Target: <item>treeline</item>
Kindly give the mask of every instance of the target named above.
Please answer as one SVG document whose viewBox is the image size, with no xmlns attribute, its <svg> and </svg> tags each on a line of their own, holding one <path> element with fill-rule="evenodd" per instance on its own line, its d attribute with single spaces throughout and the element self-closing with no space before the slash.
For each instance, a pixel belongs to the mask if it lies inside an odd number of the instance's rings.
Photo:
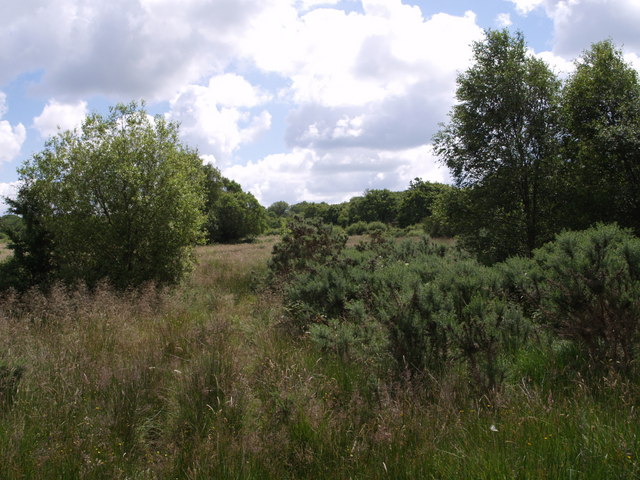
<svg viewBox="0 0 640 480">
<path fill-rule="evenodd" d="M 609 40 L 594 44 L 577 59 L 575 71 L 563 82 L 545 62 L 529 53 L 522 34 L 511 35 L 507 30 L 487 32 L 485 40 L 474 45 L 474 65 L 457 78 L 457 102 L 450 114 L 450 120 L 434 138 L 435 151 L 449 168 L 459 188 L 443 204 L 445 220 L 452 231 L 459 235 L 460 243 L 488 264 L 514 255 L 531 255 L 534 250 L 552 239 L 558 231 L 584 229 L 598 222 L 615 222 L 640 234 L 640 85 L 637 72 Z"/>
<path fill-rule="evenodd" d="M 475 64 L 458 78 L 457 103 L 435 139 L 435 150 L 449 167 L 456 182 L 456 187 L 435 186 L 416 179 L 407 192 L 371 191 L 338 207 L 338 222 L 315 212 L 292 220 L 280 243 L 275 246 L 270 266 L 272 284 L 279 286 L 289 311 L 290 330 L 306 334 L 320 347 L 373 372 L 439 382 L 449 375 L 463 377 L 480 395 L 526 379 L 555 385 L 567 382 L 567 376 L 595 379 L 612 374 L 636 380 L 640 345 L 640 85 L 637 74 L 610 41 L 596 43 L 576 63 L 576 71 L 562 83 L 544 62 L 528 53 L 522 35 L 489 30 L 484 41 L 474 44 Z M 414 239 L 401 242 L 379 234 L 354 247 L 347 247 L 346 234 L 323 221 L 348 227 L 366 220 L 398 225 L 413 210 L 401 208 L 417 198 L 430 201 L 420 204 L 421 224 L 428 230 L 435 227 L 458 238 L 454 248 Z"/>
<path fill-rule="evenodd" d="M 459 245 L 488 265 L 516 255 L 528 256 L 563 230 L 581 230 L 600 222 L 618 224 L 640 234 L 640 85 L 637 72 L 609 40 L 595 44 L 576 61 L 576 71 L 562 82 L 543 61 L 529 53 L 522 35 L 501 31 L 488 31 L 484 40 L 473 45 L 474 64 L 457 78 L 457 102 L 434 141 L 435 151 L 449 168 L 455 181 L 455 187 L 414 179 L 406 191 L 371 190 L 342 204 L 276 202 L 265 210 L 255 198 L 212 167 L 203 166 L 197 152 L 180 143 L 178 126 L 159 116 L 152 120 L 136 103 L 114 107 L 108 116 L 90 114 L 78 131 L 59 133 L 19 169 L 21 186 L 16 199 L 9 201 L 11 214 L 22 217 L 21 227 L 7 229 L 14 255 L 3 267 L 2 284 L 24 287 L 57 281 L 95 283 L 103 279 L 124 288 L 152 281 L 162 284 L 177 283 L 191 267 L 193 245 L 206 242 L 228 242 L 251 238 L 265 231 L 279 232 L 290 216 L 299 215 L 343 227 L 350 235 L 385 230 L 390 226 L 405 229 L 417 225 L 433 236 L 457 236 Z"/>
<path fill-rule="evenodd" d="M 410 182 L 409 188 L 404 191 L 396 192 L 385 189 L 367 189 L 362 196 L 353 197 L 349 201 L 337 204 L 329 204 L 325 202 L 309 202 L 305 201 L 291 205 L 283 201 L 276 202 L 267 208 L 269 227 L 277 231 L 287 224 L 287 220 L 295 216 L 310 219 L 318 219 L 325 223 L 344 228 L 348 234 L 353 235 L 383 231 L 392 228 L 405 229 L 409 227 L 424 229 L 433 236 L 447 236 L 451 234 L 444 225 L 439 224 L 434 213 L 440 209 L 440 200 L 447 193 L 453 191 L 454 187 L 439 183 L 434 183 L 417 178 Z"/>
<path fill-rule="evenodd" d="M 459 245 L 471 252 L 484 263 L 491 264 L 515 255 L 531 256 L 534 251 L 563 230 L 582 230 L 599 222 L 614 223 L 640 234 L 640 85 L 637 72 L 610 40 L 595 43 L 577 59 L 575 71 L 563 82 L 544 61 L 530 54 L 522 35 L 502 31 L 487 31 L 485 40 L 474 44 L 474 65 L 459 76 L 457 82 L 457 103 L 451 111 L 449 120 L 434 137 L 434 150 L 448 167 L 455 181 L 455 187 L 414 180 L 407 191 L 369 190 L 362 196 L 338 205 L 304 202 L 291 206 L 281 201 L 269 207 L 270 225 L 278 227 L 277 219 L 296 214 L 346 228 L 350 234 L 420 224 L 431 236 L 457 236 Z"/>
</svg>

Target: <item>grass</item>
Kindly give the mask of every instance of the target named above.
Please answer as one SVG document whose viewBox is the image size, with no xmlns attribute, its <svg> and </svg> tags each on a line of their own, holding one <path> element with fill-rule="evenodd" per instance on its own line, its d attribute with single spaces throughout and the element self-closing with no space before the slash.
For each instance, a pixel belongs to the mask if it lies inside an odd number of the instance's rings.
<svg viewBox="0 0 640 480">
<path fill-rule="evenodd" d="M 6 240 L 0 238 L 0 262 L 3 261 L 8 258 L 11 254 L 11 250 L 7 247 Z"/>
<path fill-rule="evenodd" d="M 490 398 L 474 398 L 454 372 L 443 378 L 412 382 L 402 378 L 387 379 L 314 348 L 308 339 L 291 336 L 282 320 L 285 313 L 277 295 L 254 288 L 266 269 L 274 238 L 250 244 L 203 247 L 198 250 L 200 262 L 188 283 L 172 292 L 150 288 L 121 295 L 104 286 L 92 293 L 55 288 L 47 297 L 33 291 L 23 298 L 7 295 L 0 301 L 0 478 L 83 478 L 127 479 L 184 478 L 291 479 L 295 478 L 360 479 L 446 478 L 459 479 L 567 479 L 638 478 L 640 474 L 640 418 L 636 407 L 640 396 L 638 384 L 611 376 L 590 383 L 576 377 L 560 388 L 518 379 Z"/>
</svg>

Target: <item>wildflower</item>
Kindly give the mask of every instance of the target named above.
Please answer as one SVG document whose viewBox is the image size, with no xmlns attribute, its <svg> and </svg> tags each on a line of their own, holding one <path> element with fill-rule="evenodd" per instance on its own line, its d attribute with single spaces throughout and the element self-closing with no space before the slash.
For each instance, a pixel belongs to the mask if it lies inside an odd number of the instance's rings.
<svg viewBox="0 0 640 480">
<path fill-rule="evenodd" d="M 497 427 L 493 424 L 489 427 L 490 431 L 494 432 L 498 432 L 498 431 Z"/>
</svg>

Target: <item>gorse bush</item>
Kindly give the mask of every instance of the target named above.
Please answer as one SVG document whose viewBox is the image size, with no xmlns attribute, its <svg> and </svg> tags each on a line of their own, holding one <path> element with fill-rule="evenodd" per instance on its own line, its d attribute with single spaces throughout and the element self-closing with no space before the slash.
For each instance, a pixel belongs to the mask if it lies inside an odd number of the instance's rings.
<svg viewBox="0 0 640 480">
<path fill-rule="evenodd" d="M 565 233 L 535 252 L 532 259 L 516 258 L 492 267 L 482 265 L 458 251 L 431 243 L 428 239 L 399 241 L 378 235 L 352 248 L 335 249 L 329 244 L 314 243 L 307 256 L 298 260 L 306 262 L 289 276 L 284 292 L 290 320 L 300 331 L 309 332 L 312 339 L 325 350 L 333 351 L 344 359 L 380 366 L 395 366 L 390 371 L 407 371 L 413 374 L 444 372 L 452 368 L 461 368 L 479 391 L 489 391 L 500 385 L 516 358 L 532 358 L 533 352 L 545 347 L 538 345 L 540 328 L 546 328 L 545 342 L 558 347 L 568 340 L 575 343 L 588 362 L 608 366 L 618 371 L 627 370 L 635 364 L 640 334 L 640 239 L 616 226 L 599 226 L 586 231 Z M 316 235 L 313 242 L 326 241 Z M 318 256 L 323 251 L 332 253 Z"/>
<path fill-rule="evenodd" d="M 390 228 L 384 223 L 379 221 L 369 222 L 359 221 L 349 225 L 346 229 L 346 233 L 350 235 L 377 234 L 382 233 L 388 230 Z"/>
<path fill-rule="evenodd" d="M 285 295 L 293 321 L 322 347 L 334 351 L 343 357 L 378 365 L 395 365 L 395 371 L 403 370 L 416 374 L 427 372 L 443 372 L 452 365 L 461 363 L 476 387 L 482 390 L 492 390 L 502 379 L 501 364 L 505 355 L 511 355 L 525 343 L 529 329 L 520 307 L 501 294 L 496 272 L 442 246 L 431 243 L 428 238 L 398 242 L 378 236 L 351 249 L 345 249 L 330 262 L 319 263 L 313 270 L 301 271 L 290 279 Z"/>
<path fill-rule="evenodd" d="M 578 343 L 584 350 L 591 361 L 619 370 L 630 368 L 637 358 L 637 348 L 640 337 L 640 240 L 629 232 L 614 225 L 600 225 L 584 231 L 563 233 L 535 252 L 532 260 L 512 259 L 503 267 L 512 292 L 518 293 L 534 314 L 557 335 Z"/>
<path fill-rule="evenodd" d="M 269 263 L 270 272 L 276 276 L 285 277 L 296 272 L 308 271 L 319 265 L 330 262 L 342 251 L 346 244 L 347 236 L 317 219 L 306 219 L 296 216 L 289 221 L 287 229 L 279 243 L 274 246 L 273 253 Z"/>
</svg>

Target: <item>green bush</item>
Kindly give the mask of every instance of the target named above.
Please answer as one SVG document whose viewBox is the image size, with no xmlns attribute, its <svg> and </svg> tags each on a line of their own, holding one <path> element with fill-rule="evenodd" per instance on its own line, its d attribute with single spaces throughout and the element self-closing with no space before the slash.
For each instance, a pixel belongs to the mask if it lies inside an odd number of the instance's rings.
<svg viewBox="0 0 640 480">
<path fill-rule="evenodd" d="M 590 359 L 601 365 L 605 364 L 617 370 L 624 370 L 632 365 L 637 355 L 637 346 L 640 339 L 640 239 L 615 225 L 599 225 L 584 231 L 562 233 L 552 242 L 535 251 L 532 261 L 510 260 L 504 268 L 507 273 L 512 292 L 519 292 L 523 300 L 539 319 L 557 334 L 580 344 Z"/>
<path fill-rule="evenodd" d="M 529 330 L 528 323 L 522 314 L 520 307 L 502 296 L 498 272 L 451 252 L 441 245 L 434 245 L 426 238 L 420 241 L 409 240 L 397 243 L 379 236 L 352 249 L 346 249 L 331 262 L 327 262 L 312 271 L 305 271 L 291 278 L 285 293 L 290 313 L 302 331 L 310 331 L 312 338 L 322 347 L 345 357 L 376 364 L 395 365 L 396 369 L 418 374 L 426 372 L 443 372 L 452 364 L 462 362 L 475 385 L 483 391 L 494 388 L 503 378 L 503 358 L 514 353 L 525 344 Z"/>
<path fill-rule="evenodd" d="M 25 273 L 24 282 L 44 286 L 57 279 L 67 283 L 85 283 L 93 287 L 105 279 L 121 289 L 137 287 L 149 282 L 165 285 L 179 283 L 193 267 L 193 247 L 202 240 L 204 193 L 201 160 L 196 152 L 180 142 L 178 125 L 158 116 L 151 118 L 142 105 L 132 103 L 111 108 L 107 116 L 90 114 L 78 130 L 61 132 L 47 141 L 43 150 L 35 154 L 19 168 L 20 187 L 15 199 L 7 200 L 11 213 L 21 216 L 23 228 L 11 230 L 10 237 L 15 260 Z"/>
<path fill-rule="evenodd" d="M 294 273 L 313 270 L 315 266 L 330 262 L 344 249 L 347 239 L 345 234 L 329 225 L 323 223 L 317 219 L 305 219 L 295 215 L 288 223 L 287 228 L 280 242 L 274 246 L 273 253 L 269 263 L 269 269 L 272 277 L 286 278 Z"/>
<path fill-rule="evenodd" d="M 389 227 L 384 223 L 380 221 L 366 222 L 362 221 L 358 221 L 350 225 L 346 228 L 346 233 L 349 235 L 379 234 L 381 234 L 389 230 Z"/>
</svg>

